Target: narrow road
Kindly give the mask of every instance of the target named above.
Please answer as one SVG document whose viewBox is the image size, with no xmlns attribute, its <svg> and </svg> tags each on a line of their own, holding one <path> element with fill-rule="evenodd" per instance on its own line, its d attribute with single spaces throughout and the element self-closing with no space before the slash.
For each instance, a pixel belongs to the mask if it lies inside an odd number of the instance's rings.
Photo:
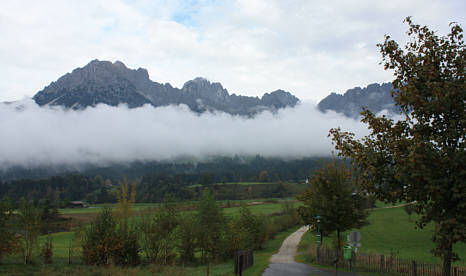
<svg viewBox="0 0 466 276">
<path fill-rule="evenodd" d="M 285 239 L 277 254 L 273 255 L 270 260 L 269 266 L 265 270 L 262 275 L 265 276 L 307 276 L 311 275 L 332 276 L 334 275 L 333 271 L 315 268 L 305 264 L 295 262 L 294 257 L 297 252 L 297 247 L 304 233 L 308 230 L 308 226 L 303 226 Z M 352 275 L 352 273 L 337 272 L 339 276 L 347 276 Z"/>
</svg>

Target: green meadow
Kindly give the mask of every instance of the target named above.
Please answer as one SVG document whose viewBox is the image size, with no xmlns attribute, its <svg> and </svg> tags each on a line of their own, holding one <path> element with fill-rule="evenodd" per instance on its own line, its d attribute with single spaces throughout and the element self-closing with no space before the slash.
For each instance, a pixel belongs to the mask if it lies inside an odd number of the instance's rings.
<svg viewBox="0 0 466 276">
<path fill-rule="evenodd" d="M 0 274 L 13 275 L 35 274 L 44 275 L 132 275 L 206 275 L 207 265 L 187 266 L 172 266 L 142 265 L 133 268 L 127 267 L 123 268 L 117 267 L 100 267 L 81 265 L 81 249 L 77 243 L 73 243 L 76 232 L 61 232 L 51 234 L 53 241 L 53 258 L 54 264 L 43 264 L 40 256 L 36 257 L 36 265 L 21 265 L 22 261 L 19 256 L 3 258 L 0 268 Z M 267 267 L 270 256 L 278 250 L 283 240 L 298 228 L 297 227 L 278 233 L 274 238 L 266 242 L 263 249 L 254 252 L 255 261 L 254 266 L 247 270 L 246 275 L 261 275 L 261 272 Z M 265 200 L 255 200 L 229 201 L 234 207 L 222 209 L 226 216 L 234 216 L 238 214 L 240 207 L 236 207 L 237 203 L 247 204 L 253 214 L 266 215 L 279 212 L 283 209 L 283 199 L 269 199 Z M 60 213 L 66 215 L 82 215 L 92 217 L 94 216 L 105 207 L 112 207 L 116 205 L 112 204 L 102 204 L 88 208 L 60 209 Z M 232 260 L 227 262 L 217 264 L 213 264 L 210 268 L 210 275 L 234 275 Z M 134 211 L 141 211 L 149 207 L 156 207 L 158 204 L 135 204 Z M 39 242 L 39 246 L 38 251 L 45 240 L 46 236 L 41 236 Z M 217 202 L 222 205 L 228 204 L 226 200 Z M 69 264 L 70 249 L 71 247 L 71 264 Z M 133 219 L 138 220 L 137 216 Z"/>
<path fill-rule="evenodd" d="M 433 223 L 429 224 L 424 229 L 418 229 L 415 225 L 416 215 L 414 214 L 409 217 L 401 206 L 394 208 L 377 208 L 372 210 L 369 216 L 369 220 L 370 224 L 359 229 L 353 229 L 361 232 L 361 246 L 357 251 L 364 253 L 383 254 L 387 256 L 395 256 L 403 259 L 420 261 L 428 263 L 441 263 L 441 259 L 434 256 L 430 251 L 435 247 L 432 238 L 432 233 L 434 229 Z M 316 242 L 315 232 L 308 231 L 304 236 L 299 247 L 299 252 L 304 252 L 308 249 L 310 245 L 314 246 Z M 455 244 L 454 250 L 463 261 L 455 263 L 465 265 L 466 253 L 466 243 Z M 323 244 L 324 247 L 332 247 L 334 236 L 324 237 Z M 351 231 L 346 231 L 342 236 L 342 240 L 346 241 L 346 236 Z M 378 203 L 377 206 L 382 207 L 391 207 L 389 205 Z M 298 260 L 305 261 L 305 255 L 298 256 Z"/>
<path fill-rule="evenodd" d="M 120 267 L 110 266 L 106 267 L 88 266 L 79 264 L 79 252 L 75 252 L 75 256 L 72 259 L 72 264 L 68 266 L 68 244 L 74 233 L 68 232 L 53 234 L 54 242 L 55 264 L 49 265 L 40 264 L 27 266 L 18 264 L 5 264 L 0 266 L 0 274 L 5 275 L 28 275 L 32 274 L 45 275 L 108 275 L 134 275 L 143 276 L 148 275 L 171 276 L 200 276 L 206 275 L 207 265 L 191 266 L 181 266 L 183 265 L 174 266 L 144 265 L 136 267 Z M 298 229 L 298 226 L 278 234 L 272 239 L 266 242 L 263 249 L 254 252 L 254 265 L 246 270 L 242 275 L 249 276 L 259 276 L 268 265 L 270 257 L 277 252 L 286 237 Z M 229 261 L 224 263 L 214 264 L 210 267 L 210 275 L 215 276 L 225 276 L 234 275 L 233 262 Z"/>
<path fill-rule="evenodd" d="M 430 263 L 438 263 L 442 261 L 430 253 L 434 246 L 431 238 L 434 225 L 430 224 L 423 229 L 417 229 L 414 223 L 417 215 L 408 216 L 402 207 L 389 208 L 391 205 L 378 202 L 377 207 L 371 211 L 369 218 L 370 224 L 358 230 L 361 234 L 361 246 L 358 252 L 366 253 L 381 254 Z M 206 265 L 190 266 L 169 266 L 143 265 L 132 268 L 107 267 L 103 268 L 81 265 L 81 254 L 79 246 L 71 243 L 75 232 L 60 232 L 51 234 L 53 241 L 53 259 L 55 263 L 51 265 L 42 264 L 41 259 L 37 257 L 37 264 L 30 266 L 21 265 L 21 259 L 17 257 L 9 257 L 4 259 L 0 269 L 0 274 L 19 275 L 37 273 L 41 275 L 97 275 L 110 273 L 114 275 L 205 275 L 207 269 Z M 225 206 L 222 212 L 229 217 L 237 215 L 239 210 L 238 203 L 246 204 L 253 214 L 266 215 L 281 212 L 284 200 L 273 199 L 259 200 L 227 201 L 218 201 L 220 205 Z M 299 227 L 294 227 L 278 234 L 264 245 L 263 249 L 254 252 L 254 266 L 245 271 L 244 275 L 260 275 L 267 266 L 270 257 L 277 252 L 284 239 Z M 115 204 L 102 204 L 83 209 L 60 209 L 60 213 L 71 216 L 78 215 L 94 217 L 103 207 L 111 207 Z M 309 231 L 303 237 L 298 250 L 302 254 L 297 257 L 298 261 L 307 262 L 306 253 L 310 246 L 314 247 L 316 241 L 315 232 Z M 220 264 L 215 264 L 210 267 L 210 275 L 233 275 L 233 264 L 231 260 Z M 157 207 L 157 204 L 135 204 L 136 215 L 133 219 L 138 220 L 138 215 L 144 210 L 150 207 Z M 462 260 L 466 259 L 466 244 L 456 244 L 454 249 L 459 255 Z M 332 247 L 334 236 L 324 237 L 323 247 Z M 70 245 L 76 249 L 72 251 L 71 265 L 68 264 Z M 346 231 L 342 236 L 344 241 L 350 231 Z M 465 265 L 465 261 L 459 261 L 456 265 Z M 40 239 L 40 245 L 45 239 L 44 235 Z M 300 203 L 293 202 L 295 208 Z M 183 204 L 195 204 L 195 201 Z M 230 205 L 235 207 L 226 208 Z"/>
</svg>

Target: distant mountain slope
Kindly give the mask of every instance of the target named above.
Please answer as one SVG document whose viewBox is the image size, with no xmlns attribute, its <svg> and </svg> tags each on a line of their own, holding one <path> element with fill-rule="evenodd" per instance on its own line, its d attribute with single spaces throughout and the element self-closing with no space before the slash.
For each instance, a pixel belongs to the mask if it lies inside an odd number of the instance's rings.
<svg viewBox="0 0 466 276">
<path fill-rule="evenodd" d="M 186 104 L 192 110 L 196 112 L 213 111 L 218 110 L 232 114 L 251 115 L 263 110 L 275 111 L 280 108 L 294 107 L 300 100 L 288 92 L 280 90 L 265 94 L 262 98 L 232 95 L 219 83 L 212 83 L 205 79 L 199 78 L 186 82 L 181 89 L 175 88 L 168 84 L 161 84 L 150 80 L 147 70 L 140 68 L 136 70 L 129 69 L 120 61 L 113 62 L 94 60 L 82 68 L 78 68 L 60 78 L 37 93 L 33 98 L 39 105 L 59 105 L 75 109 L 81 109 L 101 103 L 114 106 L 123 103 L 127 104 L 131 108 L 149 104 L 156 106 L 163 106 L 173 104 Z"/>
<path fill-rule="evenodd" d="M 321 101 L 319 102 L 318 107 L 323 113 L 329 109 L 353 118 L 357 118 L 362 110 L 362 107 L 366 107 L 374 113 L 384 110 L 394 113 L 398 112 L 398 108 L 394 104 L 393 98 L 391 96 L 391 92 L 393 88 L 392 83 L 385 83 L 381 84 L 373 83 L 364 88 L 357 87 L 347 90 L 344 95 L 332 93 Z"/>
</svg>

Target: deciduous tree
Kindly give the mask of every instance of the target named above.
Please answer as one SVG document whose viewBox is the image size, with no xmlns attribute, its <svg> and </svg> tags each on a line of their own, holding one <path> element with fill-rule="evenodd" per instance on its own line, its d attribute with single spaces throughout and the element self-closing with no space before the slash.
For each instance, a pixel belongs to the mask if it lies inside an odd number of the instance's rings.
<svg viewBox="0 0 466 276">
<path fill-rule="evenodd" d="M 358 228 L 367 223 L 368 209 L 365 209 L 365 195 L 355 184 L 355 177 L 351 175 L 350 171 L 343 162 L 339 163 L 335 162 L 325 164 L 324 167 L 316 171 L 315 175 L 310 179 L 311 187 L 301 194 L 296 197 L 305 204 L 299 207 L 298 211 L 305 224 L 313 225 L 317 228 L 317 215 L 320 215 L 320 227 L 323 232 L 331 233 L 337 231 L 337 247 L 341 250 L 341 239 L 340 234 L 344 231 L 353 228 Z"/>
<path fill-rule="evenodd" d="M 202 194 L 202 197 L 200 201 L 196 215 L 199 229 L 198 244 L 202 254 L 202 262 L 210 262 L 214 257 L 219 257 L 222 246 L 225 223 L 225 218 L 221 209 L 218 205 L 208 189 L 205 189 Z"/>
<path fill-rule="evenodd" d="M 177 228 L 180 222 L 179 219 L 179 215 L 174 202 L 167 201 L 160 206 L 161 207 L 149 209 L 147 214 L 143 215 L 141 219 L 140 228 L 143 234 L 142 237 L 142 248 L 148 258 L 151 262 L 163 264 L 165 265 L 172 261 L 175 255 L 174 250 L 176 246 L 177 238 Z M 191 233 L 193 236 L 195 233 Z"/>
<path fill-rule="evenodd" d="M 31 203 L 27 201 L 23 198 L 19 206 L 18 214 L 20 234 L 20 244 L 21 250 L 23 254 L 25 264 L 32 264 L 34 252 L 37 248 L 38 242 L 38 238 L 40 234 L 40 213 L 38 209 Z"/>
<path fill-rule="evenodd" d="M 394 70 L 395 79 L 392 83 L 395 89 L 392 93 L 395 103 L 401 108 L 401 119 L 395 120 L 383 116 L 377 117 L 368 110 L 364 111 L 362 121 L 368 124 L 370 134 L 358 141 L 353 134 L 336 129 L 330 131 L 336 146 L 342 156 L 350 157 L 358 171 L 365 176 L 362 180 L 365 188 L 387 202 L 406 201 L 416 201 L 417 211 L 420 216 L 416 224 L 421 228 L 431 221 L 435 223 L 434 241 L 436 245 L 434 254 L 443 258 L 443 275 L 450 276 L 451 261 L 458 258 L 452 249 L 455 243 L 466 240 L 466 152 L 465 148 L 466 136 L 466 114 L 465 110 L 466 96 L 465 75 L 465 51 L 462 28 L 456 24 L 452 23 L 450 33 L 440 37 L 427 27 L 414 24 L 411 18 L 407 18 L 409 40 L 403 49 L 387 35 L 383 44 L 378 45 L 382 54 L 385 69 Z"/>
<path fill-rule="evenodd" d="M 129 182 L 125 176 L 122 182 L 119 182 L 119 187 L 114 189 L 114 193 L 116 198 L 118 202 L 115 208 L 115 213 L 117 218 L 121 220 L 123 226 L 126 228 L 130 214 L 135 202 L 136 192 L 136 185 L 137 181 Z"/>
<path fill-rule="evenodd" d="M 93 265 L 106 265 L 110 264 L 125 265 L 136 265 L 140 263 L 139 248 L 136 232 L 134 230 L 124 226 L 116 220 L 110 209 L 104 208 L 101 212 L 84 230 L 81 237 L 83 259 L 85 263 Z"/>
</svg>

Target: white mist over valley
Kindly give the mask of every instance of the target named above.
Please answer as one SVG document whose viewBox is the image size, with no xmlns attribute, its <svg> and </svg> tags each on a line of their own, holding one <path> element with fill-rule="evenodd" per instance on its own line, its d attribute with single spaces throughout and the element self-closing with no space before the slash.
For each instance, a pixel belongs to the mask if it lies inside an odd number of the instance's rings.
<svg viewBox="0 0 466 276">
<path fill-rule="evenodd" d="M 366 135 L 368 131 L 365 125 L 355 120 L 331 111 L 324 113 L 320 112 L 313 103 L 307 102 L 302 103 L 293 108 L 281 109 L 275 113 L 265 111 L 253 117 L 236 116 L 221 112 L 212 113 L 206 112 L 201 114 L 193 112 L 185 105 L 160 107 L 155 107 L 148 105 L 131 109 L 124 105 L 114 107 L 102 104 L 82 110 L 70 110 L 58 106 L 50 107 L 39 107 L 33 100 L 24 100 L 8 104 L 4 103 L 0 104 L 0 167 L 4 169 L 14 166 L 29 168 L 43 166 L 88 164 L 99 165 L 137 161 L 168 161 L 185 156 L 200 159 L 217 155 L 258 155 L 291 159 L 313 156 L 330 156 L 332 151 L 331 139 L 327 136 L 330 128 L 337 127 L 354 132 L 358 135 Z"/>
</svg>

